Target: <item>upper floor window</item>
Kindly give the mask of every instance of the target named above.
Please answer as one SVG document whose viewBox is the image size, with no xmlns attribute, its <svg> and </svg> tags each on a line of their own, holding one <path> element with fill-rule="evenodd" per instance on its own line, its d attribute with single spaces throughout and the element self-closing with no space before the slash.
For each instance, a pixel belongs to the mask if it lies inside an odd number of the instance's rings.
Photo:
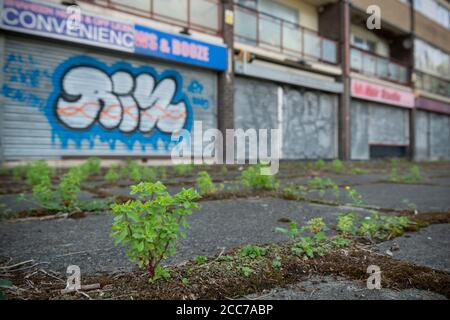
<svg viewBox="0 0 450 320">
<path fill-rule="evenodd" d="M 446 28 L 450 28 L 450 11 L 448 7 L 436 0 L 414 0 L 415 10 L 421 13 L 430 19 L 440 24 Z"/>
<path fill-rule="evenodd" d="M 299 12 L 296 8 L 289 7 L 271 0 L 241 0 L 237 3 L 241 5 L 236 11 L 235 33 L 239 40 L 252 43 L 258 41 L 263 44 L 276 47 L 287 45 L 287 47 L 294 46 L 296 50 L 300 39 L 299 30 L 297 27 L 299 20 Z"/>
<path fill-rule="evenodd" d="M 415 39 L 415 68 L 424 72 L 436 75 L 445 78 L 449 78 L 450 72 L 450 55 L 443 51 L 438 49 L 419 39 Z"/>
<path fill-rule="evenodd" d="M 376 51 L 376 43 L 370 40 L 364 39 L 358 36 L 353 35 L 352 38 L 352 45 L 363 50 L 369 51 L 373 53 L 377 52 Z"/>
<path fill-rule="evenodd" d="M 272 0 L 238 0 L 237 3 L 245 7 L 260 11 L 266 14 L 295 24 L 299 24 L 299 11 L 292 7 L 287 6 Z"/>
<path fill-rule="evenodd" d="M 220 0 L 135 0 L 131 1 L 127 0 L 90 0 L 100 5 L 106 6 L 139 15 L 152 18 L 159 21 L 203 31 L 218 33 L 220 30 Z"/>
</svg>

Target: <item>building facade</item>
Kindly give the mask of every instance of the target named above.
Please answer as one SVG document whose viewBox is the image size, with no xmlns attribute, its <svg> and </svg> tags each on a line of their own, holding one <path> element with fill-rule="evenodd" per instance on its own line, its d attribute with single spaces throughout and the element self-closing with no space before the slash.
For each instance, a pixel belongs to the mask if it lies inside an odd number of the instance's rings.
<svg viewBox="0 0 450 320">
<path fill-rule="evenodd" d="M 202 129 L 264 129 L 279 128 L 282 136 L 281 159 L 341 159 L 365 160 L 388 156 L 409 157 L 418 160 L 450 159 L 450 69 L 449 3 L 441 0 L 390 1 L 342 0 L 89 0 L 68 1 L 47 0 L 1 0 L 2 16 L 0 35 L 1 94 L 0 99 L 0 159 L 4 162 L 38 159 L 56 160 L 90 156 L 109 158 L 133 157 L 146 158 L 168 158 L 174 143 L 170 135 L 183 129 L 191 132 L 194 121 L 202 121 Z M 368 8 L 375 3 L 381 10 L 381 29 L 368 30 Z"/>
</svg>

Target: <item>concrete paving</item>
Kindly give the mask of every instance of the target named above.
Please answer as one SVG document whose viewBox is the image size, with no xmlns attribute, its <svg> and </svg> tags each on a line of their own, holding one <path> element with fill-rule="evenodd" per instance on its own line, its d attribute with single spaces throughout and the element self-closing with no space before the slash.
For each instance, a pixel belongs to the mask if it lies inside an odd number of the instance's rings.
<svg viewBox="0 0 450 320">
<path fill-rule="evenodd" d="M 174 263 L 193 258 L 198 255 L 211 255 L 219 253 L 222 248 L 231 248 L 240 245 L 254 243 L 261 244 L 288 240 L 285 235 L 273 231 L 277 227 L 287 226 L 282 220 L 289 219 L 302 224 L 314 217 L 323 217 L 328 224 L 335 224 L 339 212 L 336 207 L 324 206 L 272 198 L 252 198 L 202 202 L 199 208 L 189 218 L 190 228 L 187 232 L 187 238 L 180 241 L 176 255 L 166 263 Z M 77 264 L 86 272 L 109 272 L 119 268 L 129 270 L 134 266 L 129 263 L 122 248 L 116 248 L 109 236 L 113 215 L 108 213 L 89 215 L 85 218 L 43 221 L 0 222 L 0 256 L 13 257 L 16 262 L 32 259 L 41 262 L 48 262 L 47 268 L 62 273 L 69 264 Z M 369 212 L 361 211 L 362 215 Z"/>
<path fill-rule="evenodd" d="M 414 263 L 420 265 L 427 266 L 431 268 L 450 272 L 450 224 L 439 224 L 437 225 L 433 225 L 413 233 L 409 233 L 404 236 L 379 244 L 378 247 L 381 253 L 386 253 L 387 249 L 391 251 L 393 258 L 400 260 Z M 397 250 L 390 250 L 391 248 L 396 248 Z"/>
<path fill-rule="evenodd" d="M 435 293 L 422 290 L 413 289 L 393 290 L 384 288 L 369 290 L 363 281 L 353 281 L 340 277 L 333 277 L 312 277 L 311 279 L 288 286 L 285 288 L 278 288 L 258 294 L 249 295 L 243 298 L 247 299 L 268 300 L 446 300 L 446 297 Z"/>
<path fill-rule="evenodd" d="M 302 224 L 314 217 L 323 217 L 328 224 L 334 224 L 339 213 L 349 211 L 349 207 L 320 205 L 274 198 L 256 198 L 209 201 L 200 202 L 200 207 L 189 219 L 191 226 L 186 238 L 179 242 L 176 255 L 165 262 L 171 264 L 194 258 L 198 255 L 214 255 L 222 250 L 249 243 L 261 244 L 288 240 L 284 235 L 274 232 L 276 226 L 286 226 L 286 221 L 291 220 Z M 41 262 L 43 268 L 63 273 L 69 264 L 79 265 L 83 273 L 130 271 L 135 267 L 126 257 L 124 249 L 115 247 L 109 236 L 112 219 L 111 213 L 90 214 L 85 218 L 75 220 L 70 219 L 43 221 L 0 221 L 0 257 L 14 258 L 11 263 L 33 259 L 37 262 Z M 343 175 L 332 176 L 333 180 L 341 185 L 353 185 L 368 204 L 385 208 L 409 208 L 413 202 L 419 211 L 445 211 L 450 209 L 450 177 L 443 172 L 429 171 L 427 175 L 427 184 L 397 184 L 380 182 L 384 174 L 371 174 L 347 176 Z M 268 296 L 274 299 L 438 299 L 443 297 L 430 293 L 417 290 L 403 290 L 398 292 L 389 290 L 375 291 L 365 290 L 363 284 L 343 279 L 315 279 L 284 289 L 278 289 Z M 400 249 L 393 252 L 393 258 L 450 272 L 450 229 L 449 225 L 432 225 L 416 233 L 411 233 L 392 241 L 379 244 L 378 250 L 384 253 L 396 243 Z M 1 195 L 0 203 L 16 211 L 25 209 L 26 205 L 16 203 L 16 195 Z M 124 195 L 128 195 L 128 188 L 107 188 L 106 191 Z M 307 183 L 308 178 L 297 178 L 283 181 L 284 186 L 290 181 L 303 184 Z M 337 200 L 342 204 L 350 202 L 343 190 Z M 313 198 L 321 198 L 315 190 L 307 196 Z M 329 191 L 323 198 L 335 199 Z M 353 209 L 363 214 L 369 214 L 367 210 Z M 179 187 L 168 187 L 171 192 L 176 191 Z M 85 193 L 82 198 L 89 198 L 93 196 Z"/>
</svg>

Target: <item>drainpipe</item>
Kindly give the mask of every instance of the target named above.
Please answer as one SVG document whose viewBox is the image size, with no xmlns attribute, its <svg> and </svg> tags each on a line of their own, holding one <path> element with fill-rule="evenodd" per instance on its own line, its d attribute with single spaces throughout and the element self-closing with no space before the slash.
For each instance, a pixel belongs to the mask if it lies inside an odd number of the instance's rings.
<svg viewBox="0 0 450 320">
<path fill-rule="evenodd" d="M 350 160 L 351 140 L 350 115 L 351 98 L 350 95 L 350 5 L 349 0 L 342 0 L 340 3 L 341 6 L 340 11 L 340 15 L 343 22 L 342 25 L 340 39 L 341 37 L 341 58 L 342 74 L 343 92 L 341 95 L 339 113 L 339 130 L 338 134 L 339 140 L 339 158 L 343 160 Z"/>
<path fill-rule="evenodd" d="M 219 73 L 218 80 L 218 128 L 222 133 L 224 138 L 226 135 L 226 129 L 234 129 L 234 23 L 235 21 L 233 0 L 222 0 L 221 6 L 220 19 L 224 42 L 228 49 L 227 55 L 228 63 L 228 69 Z M 223 156 L 223 160 L 225 161 L 225 154 L 224 150 L 220 150 Z"/>
<path fill-rule="evenodd" d="M 410 71 L 410 85 L 415 95 L 416 95 L 415 86 L 415 53 L 415 15 L 414 0 L 409 0 L 410 8 L 410 31 L 411 47 L 409 63 Z M 409 111 L 409 139 L 410 137 L 408 155 L 410 160 L 414 160 L 416 157 L 416 110 L 415 106 Z"/>
</svg>

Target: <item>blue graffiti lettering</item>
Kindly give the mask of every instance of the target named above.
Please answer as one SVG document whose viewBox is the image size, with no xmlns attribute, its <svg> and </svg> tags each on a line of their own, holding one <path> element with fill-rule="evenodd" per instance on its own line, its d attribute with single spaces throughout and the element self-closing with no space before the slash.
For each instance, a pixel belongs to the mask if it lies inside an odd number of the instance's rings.
<svg viewBox="0 0 450 320">
<path fill-rule="evenodd" d="M 202 93 L 204 89 L 203 85 L 197 80 L 195 79 L 191 81 L 187 88 L 188 92 L 198 94 L 202 94 Z"/>
<path fill-rule="evenodd" d="M 209 101 L 206 99 L 199 97 L 194 96 L 193 98 L 192 96 L 192 104 L 204 109 L 208 109 L 209 107 Z"/>
<path fill-rule="evenodd" d="M 11 53 L 6 57 L 6 62 L 3 68 L 3 71 L 6 76 L 5 80 L 10 82 L 17 83 L 24 85 L 31 88 L 35 88 L 39 87 L 41 78 L 51 79 L 51 75 L 48 70 L 39 68 L 38 64 L 33 58 L 31 54 L 25 57 L 20 54 Z"/>
<path fill-rule="evenodd" d="M 45 101 L 44 101 L 37 95 L 31 92 L 25 92 L 24 90 L 11 87 L 9 85 L 5 84 L 4 83 L 1 90 L 1 94 L 6 97 L 15 101 L 21 102 L 30 106 L 42 109 L 45 107 Z"/>
</svg>

